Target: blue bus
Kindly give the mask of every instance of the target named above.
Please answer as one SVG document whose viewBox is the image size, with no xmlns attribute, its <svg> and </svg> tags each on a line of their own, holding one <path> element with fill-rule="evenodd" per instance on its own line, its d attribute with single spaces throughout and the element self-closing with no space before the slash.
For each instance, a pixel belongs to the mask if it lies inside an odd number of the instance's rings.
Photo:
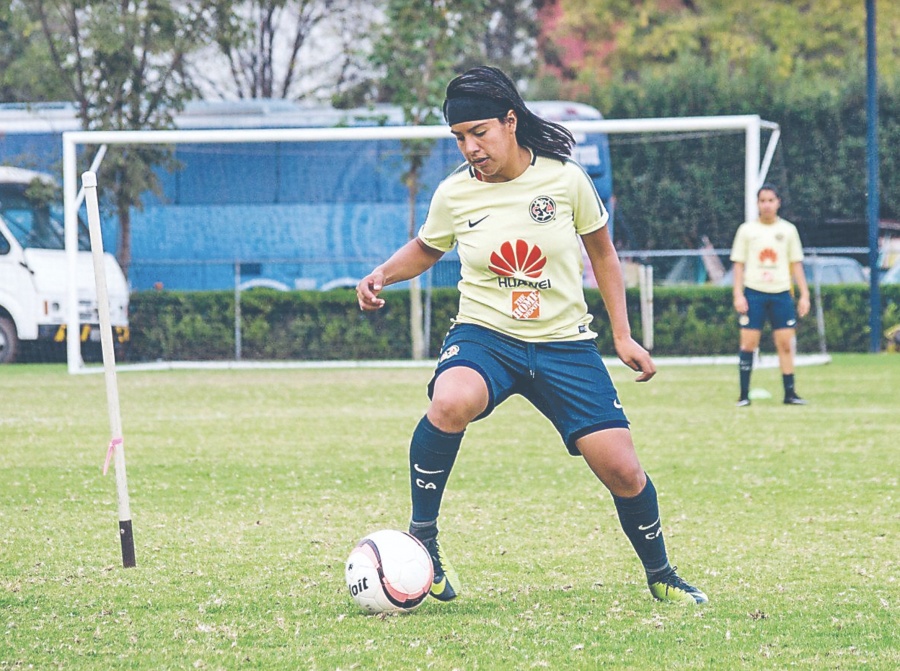
<svg viewBox="0 0 900 671">
<path fill-rule="evenodd" d="M 158 172 L 163 194 L 143 194 L 143 206 L 131 212 L 131 259 L 128 278 L 132 289 L 209 290 L 265 286 L 283 289 L 327 289 L 337 286 L 352 286 L 374 266 L 409 239 L 410 194 L 402 178 L 407 169 L 403 143 L 396 140 L 286 142 L 233 144 L 179 144 L 172 146 L 177 169 Z M 194 102 L 175 119 L 178 129 L 235 129 L 403 125 L 402 113 L 398 107 L 383 105 L 347 110 L 276 100 L 255 100 L 234 102 Z M 0 163 L 61 173 L 61 132 L 79 128 L 71 105 L 0 106 Z M 415 205 L 416 228 L 424 220 L 432 192 L 439 182 L 463 161 L 450 134 L 428 146 Z M 583 165 L 612 214 L 612 181 L 608 140 L 604 133 L 577 136 L 574 158 Z M 602 119 L 597 109 L 575 102 L 539 101 L 528 105 L 538 115 L 558 122 Z M 452 251 L 432 270 L 428 280 L 435 286 L 455 286 L 459 272 L 458 258 Z M 107 249 L 118 245 L 116 221 L 111 213 L 104 213 Z M 98 170 L 102 195 L 103 167 Z"/>
</svg>

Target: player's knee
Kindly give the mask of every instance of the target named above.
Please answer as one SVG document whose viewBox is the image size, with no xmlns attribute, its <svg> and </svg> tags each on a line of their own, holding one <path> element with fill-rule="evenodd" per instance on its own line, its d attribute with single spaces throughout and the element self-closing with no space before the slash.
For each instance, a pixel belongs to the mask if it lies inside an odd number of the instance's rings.
<svg viewBox="0 0 900 671">
<path fill-rule="evenodd" d="M 605 475 L 604 482 L 609 490 L 617 496 L 624 497 L 630 497 L 637 496 L 644 488 L 646 484 L 646 476 L 640 464 L 622 463 L 611 464 Z"/>
<path fill-rule="evenodd" d="M 456 432 L 464 430 L 470 422 L 484 412 L 489 401 L 486 383 L 477 371 L 465 367 L 454 367 L 439 375 L 435 382 L 431 402 L 427 414 L 432 424 L 443 431 Z"/>
<path fill-rule="evenodd" d="M 789 353 L 793 350 L 793 346 L 795 335 L 793 329 L 781 329 L 774 334 L 774 342 L 778 351 L 782 353 Z"/>
<path fill-rule="evenodd" d="M 463 431 L 484 409 L 484 404 L 471 395 L 462 394 L 458 396 L 440 395 L 436 394 L 432 400 L 427 413 L 428 418 L 435 427 L 443 431 L 453 433 Z"/>
</svg>

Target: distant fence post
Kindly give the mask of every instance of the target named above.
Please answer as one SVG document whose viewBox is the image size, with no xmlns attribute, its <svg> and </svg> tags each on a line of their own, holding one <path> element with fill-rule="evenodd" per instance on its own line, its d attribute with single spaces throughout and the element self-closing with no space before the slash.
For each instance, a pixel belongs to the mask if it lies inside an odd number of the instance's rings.
<svg viewBox="0 0 900 671">
<path fill-rule="evenodd" d="M 639 282 L 643 345 L 646 350 L 652 351 L 654 344 L 653 279 L 653 266 L 649 264 L 640 264 L 639 269 Z"/>
<path fill-rule="evenodd" d="M 821 280 L 821 269 L 818 263 L 813 264 L 813 281 L 812 281 L 816 307 L 815 314 L 820 351 L 823 355 L 827 353 L 827 347 L 824 314 L 824 309 L 822 303 Z M 813 259 L 818 258 L 813 253 Z"/>
<path fill-rule="evenodd" d="M 235 261 L 234 266 L 234 331 L 235 353 L 235 361 L 240 361 L 242 354 L 241 308 L 241 291 L 240 287 L 241 281 L 241 265 L 240 261 Z"/>
</svg>

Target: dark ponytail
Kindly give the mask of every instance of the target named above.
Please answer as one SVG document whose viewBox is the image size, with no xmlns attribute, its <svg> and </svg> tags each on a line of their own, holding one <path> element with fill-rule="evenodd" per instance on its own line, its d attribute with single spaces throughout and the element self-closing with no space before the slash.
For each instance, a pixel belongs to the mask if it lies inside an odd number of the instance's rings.
<svg viewBox="0 0 900 671">
<path fill-rule="evenodd" d="M 513 82 L 498 68 L 487 66 L 480 66 L 471 69 L 453 79 L 447 87 L 443 110 L 445 120 L 448 120 L 448 104 L 451 99 L 466 98 L 481 98 L 500 105 L 505 111 L 498 117 L 501 121 L 509 109 L 515 110 L 518 120 L 516 139 L 520 145 L 530 148 L 537 155 L 563 160 L 569 157 L 576 141 L 570 131 L 561 125 L 538 117 L 529 110 Z"/>
</svg>

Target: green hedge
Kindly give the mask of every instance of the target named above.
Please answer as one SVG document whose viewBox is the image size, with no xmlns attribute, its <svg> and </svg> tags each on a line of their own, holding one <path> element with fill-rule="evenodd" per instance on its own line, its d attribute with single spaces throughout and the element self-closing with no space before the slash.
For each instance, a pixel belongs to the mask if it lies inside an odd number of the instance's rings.
<svg viewBox="0 0 900 671">
<path fill-rule="evenodd" d="M 780 214 L 797 225 L 805 247 L 868 246 L 866 144 L 867 129 L 865 68 L 855 68 L 838 82 L 810 79 L 803 72 L 787 83 L 771 79 L 776 73 L 763 67 L 737 76 L 727 63 L 705 64 L 690 58 L 676 61 L 665 72 L 601 85 L 584 101 L 594 105 L 609 119 L 755 114 L 780 125 L 781 137 L 766 180 L 778 186 L 783 203 Z M 730 133 L 610 136 L 611 160 L 616 197 L 615 226 L 618 249 L 645 250 L 700 247 L 706 234 L 714 247 L 729 249 L 744 212 L 744 134 Z M 900 145 L 900 78 L 893 76 L 880 80 L 878 122 L 880 189 L 880 217 L 884 220 L 900 219 L 900 153 L 891 149 Z"/>
<path fill-rule="evenodd" d="M 281 292 L 257 289 L 241 294 L 242 358 L 249 360 L 294 360 L 407 359 L 410 355 L 407 291 L 388 291 L 386 307 L 375 313 L 361 313 L 352 290 L 321 292 Z M 226 360 L 234 357 L 234 292 L 162 292 L 139 292 L 132 295 L 130 313 L 132 339 L 128 356 L 129 361 L 178 360 Z M 732 354 L 737 348 L 738 331 L 729 288 L 712 287 L 658 288 L 654 297 L 654 354 L 661 356 Z M 867 286 L 823 287 L 822 295 L 829 352 L 866 352 L 869 346 L 869 294 Z M 458 293 L 454 288 L 433 291 L 430 354 L 435 355 L 457 307 Z M 612 353 L 612 340 L 598 291 L 586 291 L 601 351 Z M 900 322 L 900 285 L 882 286 L 884 328 Z M 798 352 L 820 351 L 814 310 L 798 328 Z M 636 338 L 640 340 L 641 324 L 638 291 L 628 290 L 630 318 Z M 770 351 L 770 338 L 764 335 L 763 350 Z"/>
</svg>

